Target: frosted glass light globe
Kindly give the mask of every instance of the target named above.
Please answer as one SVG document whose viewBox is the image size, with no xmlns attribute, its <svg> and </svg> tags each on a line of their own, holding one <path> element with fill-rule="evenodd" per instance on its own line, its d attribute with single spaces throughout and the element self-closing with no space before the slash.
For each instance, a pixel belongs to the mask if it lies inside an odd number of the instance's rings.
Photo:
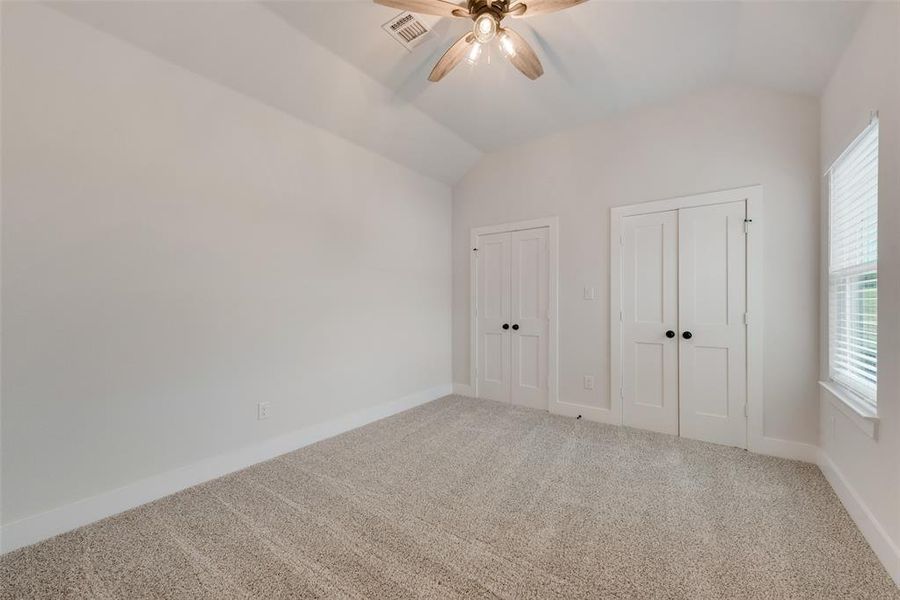
<svg viewBox="0 0 900 600">
<path fill-rule="evenodd" d="M 479 16 L 474 23 L 473 33 L 477 41 L 483 44 L 491 41 L 496 36 L 498 27 L 497 22 L 493 15 L 487 13 Z"/>
<path fill-rule="evenodd" d="M 511 38 L 504 32 L 500 36 L 499 40 L 501 49 L 507 57 L 512 58 L 516 57 L 516 50 L 515 45 Z"/>
</svg>

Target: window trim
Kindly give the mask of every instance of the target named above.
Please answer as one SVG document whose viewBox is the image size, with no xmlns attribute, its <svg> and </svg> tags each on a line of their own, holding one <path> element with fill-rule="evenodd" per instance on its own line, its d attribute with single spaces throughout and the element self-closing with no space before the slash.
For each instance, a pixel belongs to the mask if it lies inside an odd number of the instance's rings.
<svg viewBox="0 0 900 600">
<path fill-rule="evenodd" d="M 827 392 L 830 403 L 870 438 L 875 439 L 880 418 L 869 403 L 860 400 L 858 396 L 841 384 L 829 380 L 827 381 L 819 381 L 819 385 Z"/>
<path fill-rule="evenodd" d="M 827 380 L 819 382 L 820 386 L 829 392 L 833 404 L 852 420 L 872 438 L 875 434 L 875 426 L 878 421 L 877 380 L 871 397 L 866 396 L 833 377 L 832 343 L 833 344 L 831 315 L 832 309 L 832 271 L 831 267 L 832 257 L 832 221 L 833 207 L 832 184 L 832 172 L 835 166 L 850 152 L 857 147 L 873 127 L 879 127 L 878 112 L 873 112 L 868 123 L 834 160 L 825 173 L 828 192 L 827 248 L 826 267 L 827 300 L 826 304 L 827 312 L 826 320 L 827 324 L 826 336 L 827 344 Z M 876 275 L 878 261 L 874 261 Z M 875 142 L 880 142 L 880 131 Z M 879 198 L 876 192 L 876 204 Z"/>
</svg>

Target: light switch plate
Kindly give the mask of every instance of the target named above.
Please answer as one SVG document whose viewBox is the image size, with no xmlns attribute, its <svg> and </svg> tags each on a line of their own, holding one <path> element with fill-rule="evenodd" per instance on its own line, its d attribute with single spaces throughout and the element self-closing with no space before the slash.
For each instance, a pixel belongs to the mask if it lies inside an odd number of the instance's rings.
<svg viewBox="0 0 900 600">
<path fill-rule="evenodd" d="M 585 375 L 584 378 L 583 385 L 584 383 L 584 389 L 589 390 L 593 390 L 594 388 L 594 376 L 589 375 Z"/>
</svg>

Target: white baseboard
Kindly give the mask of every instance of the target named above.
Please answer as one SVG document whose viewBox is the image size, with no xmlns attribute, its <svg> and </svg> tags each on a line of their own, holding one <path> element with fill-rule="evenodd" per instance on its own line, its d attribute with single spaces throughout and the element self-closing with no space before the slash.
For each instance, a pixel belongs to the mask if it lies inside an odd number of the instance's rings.
<svg viewBox="0 0 900 600">
<path fill-rule="evenodd" d="M 764 437 L 750 441 L 749 450 L 754 453 L 817 464 L 819 456 L 819 448 L 815 445 L 769 437 Z"/>
<path fill-rule="evenodd" d="M 40 541 L 130 509 L 190 487 L 213 479 L 398 413 L 452 393 L 452 385 L 446 384 L 421 391 L 322 423 L 314 425 L 224 454 L 216 456 L 170 471 L 140 480 L 122 487 L 4 525 L 0 531 L 0 552 L 5 553 Z"/>
<path fill-rule="evenodd" d="M 860 530 L 874 552 L 898 587 L 900 587 L 900 549 L 891 539 L 884 528 L 859 495 L 849 483 L 835 464 L 823 450 L 819 455 L 819 467 L 849 514 Z"/>
<path fill-rule="evenodd" d="M 474 398 L 475 396 L 474 390 L 471 385 L 467 384 L 459 383 L 453 383 L 452 386 L 453 390 L 453 394 Z"/>
</svg>

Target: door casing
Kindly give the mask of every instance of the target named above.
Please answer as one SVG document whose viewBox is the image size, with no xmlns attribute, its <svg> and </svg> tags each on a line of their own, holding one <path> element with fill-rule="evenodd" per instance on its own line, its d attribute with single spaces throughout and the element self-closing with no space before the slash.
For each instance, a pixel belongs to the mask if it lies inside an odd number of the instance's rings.
<svg viewBox="0 0 900 600">
<path fill-rule="evenodd" d="M 539 228 L 548 228 L 547 244 L 548 258 L 547 280 L 548 284 L 548 335 L 547 358 L 548 410 L 555 413 L 554 407 L 558 404 L 558 216 L 539 219 L 472 228 L 470 234 L 470 388 L 474 397 L 481 397 L 478 388 L 478 380 L 476 373 L 478 363 L 477 300 L 478 285 L 477 242 L 479 236 L 497 233 L 508 233 Z"/>
<path fill-rule="evenodd" d="M 622 375 L 622 324 L 621 320 L 622 302 L 622 219 L 628 216 L 654 213 L 694 207 L 745 201 L 748 223 L 746 266 L 747 312 L 749 318 L 746 331 L 747 349 L 747 446 L 750 451 L 766 452 L 771 450 L 763 428 L 763 325 L 764 321 L 763 268 L 763 190 L 761 185 L 752 186 L 611 208 L 610 219 L 610 372 L 609 387 L 610 407 L 603 420 L 616 424 L 623 424 L 623 410 L 621 393 Z"/>
</svg>

